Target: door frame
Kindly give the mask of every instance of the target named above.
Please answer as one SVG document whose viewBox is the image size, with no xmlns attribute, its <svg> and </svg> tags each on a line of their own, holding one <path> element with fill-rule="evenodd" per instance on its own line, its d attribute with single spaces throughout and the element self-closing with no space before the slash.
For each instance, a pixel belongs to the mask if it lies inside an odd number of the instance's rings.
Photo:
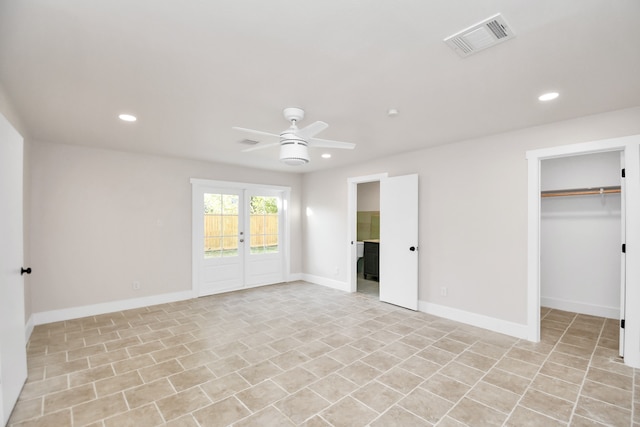
<svg viewBox="0 0 640 427">
<path fill-rule="evenodd" d="M 353 293 L 357 291 L 357 247 L 356 243 L 357 233 L 357 186 L 361 183 L 378 182 L 388 177 L 388 173 L 379 173 L 365 176 L 351 177 L 347 179 L 348 189 L 347 228 L 348 232 L 347 239 L 347 251 L 350 255 L 348 258 L 346 273 L 347 271 L 348 291 Z"/>
<path fill-rule="evenodd" d="M 611 151 L 624 151 L 626 178 L 625 184 L 626 190 L 625 211 L 626 225 L 626 285 L 624 297 L 626 301 L 639 301 L 640 295 L 640 135 L 629 136 L 528 151 L 526 155 L 528 163 L 528 231 L 527 316 L 527 338 L 531 341 L 540 342 L 540 219 L 541 209 L 540 194 L 541 188 L 540 175 L 541 161 L 547 159 Z M 625 314 L 625 352 L 624 363 L 633 367 L 640 367 L 640 310 L 632 310 L 628 309 Z"/>
<path fill-rule="evenodd" d="M 191 178 L 190 182 L 192 185 L 192 294 L 194 298 L 200 297 L 200 262 L 196 255 L 201 252 L 201 241 L 195 236 L 195 224 L 202 219 L 199 212 L 200 206 L 197 195 L 201 193 L 203 189 L 212 187 L 232 189 L 277 191 L 282 193 L 282 225 L 281 230 L 283 246 L 282 249 L 282 263 L 283 281 L 287 282 L 290 281 L 290 217 L 289 208 L 291 196 L 291 187 L 283 186 L 225 181 Z"/>
<path fill-rule="evenodd" d="M 620 319 L 626 319 L 626 313 L 626 253 L 623 253 L 621 257 L 620 269 L 621 279 L 620 302 L 619 300 L 620 310 Z M 626 179 L 620 179 L 621 189 L 621 193 L 620 208 L 621 212 L 620 225 L 620 237 L 622 243 L 626 243 L 626 203 L 625 201 L 627 192 L 626 185 Z M 619 325 L 619 356 L 624 357 L 626 333 L 622 325 Z M 620 168 L 625 169 L 626 165 L 625 160 L 625 152 L 620 150 Z"/>
</svg>

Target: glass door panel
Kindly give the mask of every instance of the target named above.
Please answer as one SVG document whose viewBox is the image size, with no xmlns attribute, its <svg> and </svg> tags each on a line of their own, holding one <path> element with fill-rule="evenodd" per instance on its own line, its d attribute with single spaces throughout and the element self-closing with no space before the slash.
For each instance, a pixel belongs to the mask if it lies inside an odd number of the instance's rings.
<svg viewBox="0 0 640 427">
<path fill-rule="evenodd" d="M 238 256 L 239 204 L 239 195 L 234 194 L 212 193 L 204 193 L 204 258 L 229 257 Z"/>
<path fill-rule="evenodd" d="M 275 196 L 251 196 L 250 201 L 250 210 L 249 214 L 250 220 L 250 254 L 256 254 L 278 253 L 279 249 L 279 240 L 280 198 Z"/>
</svg>

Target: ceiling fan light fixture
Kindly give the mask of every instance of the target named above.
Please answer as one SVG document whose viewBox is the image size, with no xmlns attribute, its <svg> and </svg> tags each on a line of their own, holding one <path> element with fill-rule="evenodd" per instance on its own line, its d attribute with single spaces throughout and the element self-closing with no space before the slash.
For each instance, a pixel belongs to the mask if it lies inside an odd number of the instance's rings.
<svg viewBox="0 0 640 427">
<path fill-rule="evenodd" d="M 308 147 L 316 148 L 347 149 L 354 149 L 356 144 L 346 142 L 329 140 L 316 138 L 315 136 L 327 128 L 328 124 L 321 121 L 317 121 L 306 126 L 301 129 L 295 124 L 304 117 L 304 110 L 296 107 L 284 108 L 283 114 L 291 123 L 290 127 L 278 134 L 251 129 L 238 127 L 232 129 L 277 139 L 280 141 L 267 144 L 257 144 L 253 147 L 248 148 L 241 150 L 244 152 L 259 150 L 278 145 L 280 145 L 280 152 L 279 159 L 281 162 L 291 166 L 298 166 L 306 164 L 310 162 Z"/>
<path fill-rule="evenodd" d="M 309 157 L 307 144 L 301 143 L 297 140 L 287 140 L 282 142 L 280 153 L 280 161 L 290 166 L 298 166 L 303 165 L 309 163 Z"/>
</svg>

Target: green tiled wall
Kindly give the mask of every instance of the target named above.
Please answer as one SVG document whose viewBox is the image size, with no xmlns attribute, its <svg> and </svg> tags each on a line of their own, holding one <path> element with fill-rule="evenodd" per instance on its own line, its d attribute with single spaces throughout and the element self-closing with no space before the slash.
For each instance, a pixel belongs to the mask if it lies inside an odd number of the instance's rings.
<svg viewBox="0 0 640 427">
<path fill-rule="evenodd" d="M 371 239 L 379 239 L 380 231 L 380 211 L 357 211 L 357 240 L 359 241 Z"/>
</svg>

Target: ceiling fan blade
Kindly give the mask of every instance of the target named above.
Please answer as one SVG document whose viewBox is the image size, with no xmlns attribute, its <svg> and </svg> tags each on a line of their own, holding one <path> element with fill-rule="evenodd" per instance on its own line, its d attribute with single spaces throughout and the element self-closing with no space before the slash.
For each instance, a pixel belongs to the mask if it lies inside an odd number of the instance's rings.
<svg viewBox="0 0 640 427">
<path fill-rule="evenodd" d="M 297 131 L 296 134 L 300 137 L 306 140 L 314 136 L 324 130 L 329 126 L 327 123 L 321 121 L 317 121 Z"/>
<path fill-rule="evenodd" d="M 260 144 L 260 143 L 256 145 L 249 148 L 243 149 L 242 152 L 249 152 L 268 148 L 280 145 L 280 142 L 272 142 L 274 143 Z"/>
<path fill-rule="evenodd" d="M 320 139 L 316 138 L 312 138 L 308 140 L 308 145 L 312 147 L 325 148 L 353 149 L 355 148 L 356 144 L 347 142 L 336 141 Z"/>
<path fill-rule="evenodd" d="M 253 134 L 267 136 L 271 137 L 280 138 L 280 135 L 256 130 L 238 127 L 232 127 L 232 129 L 236 130 Z"/>
</svg>

